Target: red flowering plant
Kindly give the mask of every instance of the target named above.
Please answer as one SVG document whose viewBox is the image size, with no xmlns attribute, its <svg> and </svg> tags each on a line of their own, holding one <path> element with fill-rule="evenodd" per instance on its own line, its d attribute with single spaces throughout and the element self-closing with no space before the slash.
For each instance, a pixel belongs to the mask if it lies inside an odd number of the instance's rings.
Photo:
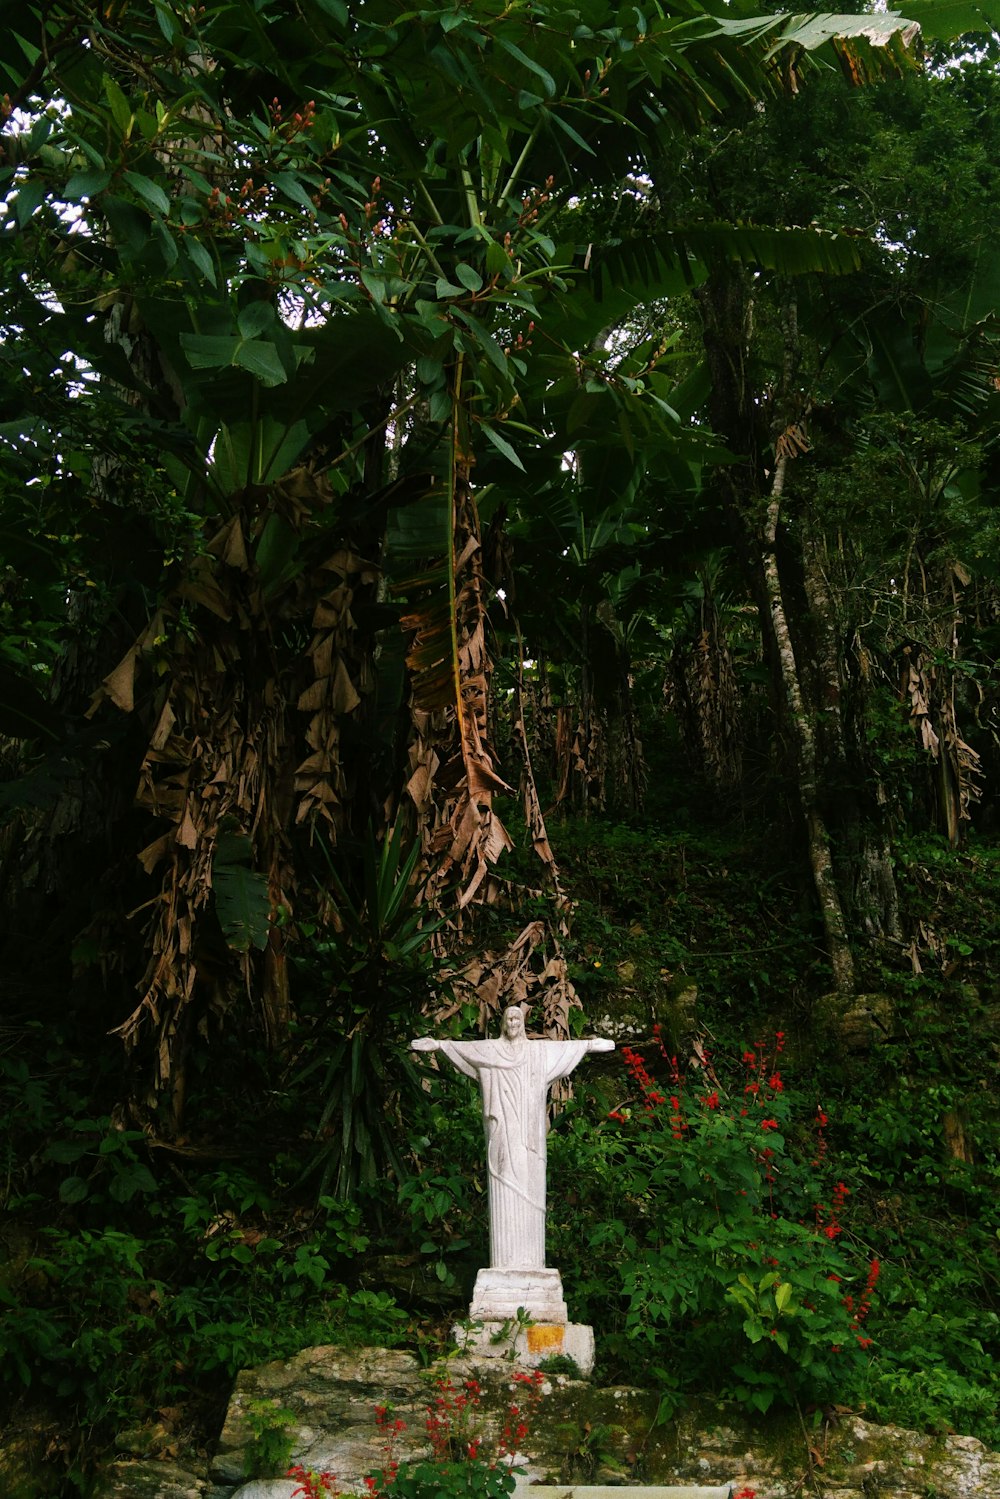
<svg viewBox="0 0 1000 1499">
<path fill-rule="evenodd" d="M 292 1499 L 340 1499 L 341 1492 L 337 1486 L 335 1476 L 329 1472 L 308 1469 L 301 1465 L 295 1465 L 287 1470 L 286 1477 L 297 1479 L 297 1485 L 292 1494 Z"/>
<path fill-rule="evenodd" d="M 709 1384 L 753 1409 L 766 1410 L 776 1400 L 846 1398 L 859 1386 L 873 1342 L 867 1321 L 880 1266 L 851 1239 L 849 1186 L 839 1178 L 828 1144 L 829 1115 L 823 1106 L 799 1096 L 784 1074 L 784 1033 L 747 1045 L 736 1063 L 725 1066 L 699 1043 L 688 1061 L 671 1054 L 656 1027 L 652 1045 L 621 1049 L 629 1087 L 595 1144 L 580 1135 L 562 1146 L 578 1153 L 563 1169 L 587 1192 L 584 1253 L 602 1265 L 601 1295 L 618 1280 L 617 1351 L 629 1359 L 629 1345 L 676 1387 L 682 1370 L 690 1383 Z M 605 1183 L 607 1202 L 598 1200 Z"/>
<path fill-rule="evenodd" d="M 496 1443 L 488 1444 L 484 1435 L 485 1420 L 481 1411 L 482 1389 L 475 1377 L 456 1382 L 449 1376 L 439 1376 L 435 1382 L 436 1393 L 425 1411 L 424 1428 L 431 1453 L 417 1461 L 400 1461 L 397 1455 L 398 1441 L 407 1425 L 387 1404 L 375 1407 L 375 1419 L 383 1454 L 381 1466 L 363 1480 L 368 1499 L 486 1499 L 503 1499 L 514 1490 L 522 1449 L 541 1398 L 543 1379 L 541 1371 L 512 1373 L 510 1392 Z M 298 1478 L 297 1499 L 319 1499 L 340 1494 L 333 1474 L 294 1467 L 286 1476 Z"/>
<path fill-rule="evenodd" d="M 435 1381 L 436 1394 L 425 1412 L 424 1429 L 431 1449 L 429 1458 L 412 1462 L 396 1463 L 389 1449 L 389 1463 L 365 1482 L 372 1497 L 388 1493 L 391 1499 L 499 1499 L 513 1492 L 520 1456 L 541 1396 L 542 1372 L 517 1372 L 512 1373 L 510 1393 L 495 1446 L 485 1440 L 481 1387 L 474 1377 L 455 1382 L 450 1376 L 439 1376 Z"/>
</svg>

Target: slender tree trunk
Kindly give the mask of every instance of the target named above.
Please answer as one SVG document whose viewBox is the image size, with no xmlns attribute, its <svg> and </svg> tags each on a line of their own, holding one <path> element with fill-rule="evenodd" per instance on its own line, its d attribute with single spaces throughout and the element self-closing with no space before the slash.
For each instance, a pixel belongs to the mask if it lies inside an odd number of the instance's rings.
<svg viewBox="0 0 1000 1499">
<path fill-rule="evenodd" d="M 820 539 L 808 530 L 802 540 L 803 581 L 813 638 L 813 661 L 817 679 L 815 693 L 818 746 L 834 782 L 834 794 L 825 800 L 844 849 L 840 883 L 852 922 L 870 937 L 900 935 L 898 901 L 883 813 L 886 798 L 881 780 L 851 740 L 843 709 L 843 678 L 838 642 L 837 613 L 829 586 Z M 863 784 L 874 788 L 874 796 L 860 789 Z"/>
<path fill-rule="evenodd" d="M 785 606 L 777 552 L 777 535 L 788 465 L 791 457 L 806 450 L 808 445 L 797 421 L 796 382 L 800 360 L 796 300 L 788 293 L 780 311 L 784 350 L 781 387 L 776 405 L 776 419 L 772 429 L 775 462 L 765 519 L 761 567 L 779 669 L 796 756 L 798 796 L 805 824 L 809 859 L 824 927 L 826 943 L 836 991 L 846 995 L 854 990 L 854 969 L 844 913 L 834 871 L 828 827 L 822 811 L 819 781 L 816 724 L 805 700 Z"/>
<path fill-rule="evenodd" d="M 714 793 L 731 797 L 741 784 L 742 766 L 739 689 L 724 627 L 708 575 L 702 577 L 703 596 L 698 619 L 692 623 L 691 634 L 680 638 L 673 651 L 670 666 L 670 690 L 677 712 L 688 757 Z"/>
<path fill-rule="evenodd" d="M 797 760 L 797 790 L 806 828 L 809 858 L 822 917 L 835 988 L 840 993 L 851 993 L 854 988 L 854 967 L 843 911 L 834 873 L 828 830 L 820 806 L 816 736 L 812 717 L 805 704 L 784 602 L 776 548 L 776 540 L 788 460 L 784 451 L 777 458 L 768 505 L 761 562 L 772 627 Z"/>
</svg>

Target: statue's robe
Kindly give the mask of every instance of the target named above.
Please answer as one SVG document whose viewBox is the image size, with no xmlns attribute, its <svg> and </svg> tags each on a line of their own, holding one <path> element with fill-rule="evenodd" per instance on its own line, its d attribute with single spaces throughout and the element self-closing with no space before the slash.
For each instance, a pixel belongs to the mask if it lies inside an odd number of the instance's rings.
<svg viewBox="0 0 1000 1499">
<path fill-rule="evenodd" d="M 439 1041 L 438 1048 L 463 1074 L 477 1078 L 481 1086 L 488 1161 L 490 1224 L 490 1263 L 492 1268 L 539 1268 L 545 1265 L 547 1091 L 551 1083 L 570 1074 L 588 1051 L 588 1041 L 511 1040 L 505 1038 L 472 1042 Z"/>
</svg>

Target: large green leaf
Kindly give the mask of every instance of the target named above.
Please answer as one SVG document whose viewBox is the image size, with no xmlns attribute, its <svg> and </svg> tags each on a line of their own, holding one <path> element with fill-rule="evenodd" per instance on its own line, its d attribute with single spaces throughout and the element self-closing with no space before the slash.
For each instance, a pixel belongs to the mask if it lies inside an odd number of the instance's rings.
<svg viewBox="0 0 1000 1499">
<path fill-rule="evenodd" d="M 1000 0 L 947 0 L 910 0 L 905 6 L 907 16 L 917 23 L 925 39 L 950 40 L 966 34 L 997 32 L 1000 28 Z"/>
<path fill-rule="evenodd" d="M 417 502 L 391 511 L 387 533 L 385 564 L 396 594 L 407 598 L 407 612 L 402 620 L 404 630 L 413 631 L 407 658 L 415 703 L 420 707 L 431 710 L 455 704 L 459 690 L 458 655 L 454 609 L 454 549 L 453 500 L 449 487 L 442 485 L 429 489 Z"/>
<path fill-rule="evenodd" d="M 647 297 L 661 297 L 698 284 L 711 265 L 729 262 L 790 276 L 814 273 L 841 275 L 857 270 L 861 260 L 856 239 L 817 228 L 778 227 L 740 224 L 705 223 L 665 232 L 642 235 L 593 251 L 589 269 L 599 297 L 643 292 Z"/>
<path fill-rule="evenodd" d="M 268 878 L 264 873 L 253 868 L 253 845 L 248 836 L 224 830 L 218 837 L 212 864 L 212 878 L 216 911 L 227 945 L 237 951 L 246 952 L 252 946 L 263 950 L 268 941 L 271 909 Z"/>
<path fill-rule="evenodd" d="M 266 387 L 284 384 L 288 377 L 275 344 L 257 339 L 248 340 L 240 336 L 181 333 L 180 341 L 191 367 L 195 369 L 219 369 L 238 367 L 246 370 Z"/>
</svg>

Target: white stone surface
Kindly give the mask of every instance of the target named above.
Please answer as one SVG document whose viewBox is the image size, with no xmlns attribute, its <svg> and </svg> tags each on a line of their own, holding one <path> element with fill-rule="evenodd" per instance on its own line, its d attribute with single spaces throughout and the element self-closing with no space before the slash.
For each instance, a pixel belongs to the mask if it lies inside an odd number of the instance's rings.
<svg viewBox="0 0 1000 1499">
<path fill-rule="evenodd" d="M 517 1318 L 521 1310 L 534 1321 L 548 1323 L 567 1323 L 569 1314 L 563 1296 L 560 1272 L 556 1269 L 543 1267 L 531 1269 L 481 1269 L 477 1275 L 470 1312 L 473 1321 L 489 1320 L 502 1322 Z"/>
<path fill-rule="evenodd" d="M 296 1489 L 301 1487 L 296 1480 L 284 1478 L 275 1478 L 271 1479 L 254 1479 L 244 1484 L 233 1493 L 232 1499 L 291 1499 Z"/>
<path fill-rule="evenodd" d="M 529 1040 L 525 1035 L 523 1014 L 518 1006 L 505 1010 L 502 1036 L 497 1040 L 458 1042 L 425 1037 L 410 1042 L 415 1051 L 440 1052 L 456 1069 L 480 1083 L 487 1150 L 490 1227 L 490 1268 L 541 1270 L 545 1264 L 546 1160 L 547 1102 L 550 1083 L 569 1075 L 588 1052 L 614 1050 L 614 1042 L 600 1038 L 572 1041 Z"/>
<path fill-rule="evenodd" d="M 593 1329 L 588 1325 L 563 1322 L 538 1322 L 529 1327 L 512 1331 L 509 1322 L 486 1321 L 472 1326 L 459 1325 L 452 1328 L 452 1336 L 463 1357 L 471 1364 L 495 1360 L 507 1361 L 512 1368 L 539 1368 L 547 1360 L 559 1356 L 571 1359 L 581 1377 L 588 1378 L 594 1369 L 595 1345 Z"/>
</svg>

